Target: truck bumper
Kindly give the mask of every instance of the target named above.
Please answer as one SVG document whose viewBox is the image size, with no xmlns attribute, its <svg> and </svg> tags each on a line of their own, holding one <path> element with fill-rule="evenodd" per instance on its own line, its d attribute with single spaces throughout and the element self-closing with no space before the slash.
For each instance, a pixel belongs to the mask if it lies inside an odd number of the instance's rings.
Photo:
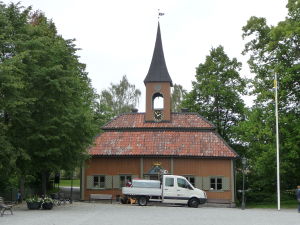
<svg viewBox="0 0 300 225">
<path fill-rule="evenodd" d="M 203 204 L 207 202 L 207 198 L 197 198 L 199 199 L 199 203 L 202 204 Z"/>
</svg>

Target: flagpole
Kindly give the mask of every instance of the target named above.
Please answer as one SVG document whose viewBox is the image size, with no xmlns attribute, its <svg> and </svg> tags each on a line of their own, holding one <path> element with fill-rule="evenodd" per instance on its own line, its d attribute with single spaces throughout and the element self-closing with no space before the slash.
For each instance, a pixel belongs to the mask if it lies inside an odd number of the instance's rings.
<svg viewBox="0 0 300 225">
<path fill-rule="evenodd" d="M 276 146 L 277 164 L 277 208 L 279 212 L 280 210 L 280 181 L 279 164 L 279 136 L 278 119 L 278 88 L 277 79 L 277 75 L 275 72 L 274 88 L 275 86 L 275 108 L 276 126 Z"/>
</svg>

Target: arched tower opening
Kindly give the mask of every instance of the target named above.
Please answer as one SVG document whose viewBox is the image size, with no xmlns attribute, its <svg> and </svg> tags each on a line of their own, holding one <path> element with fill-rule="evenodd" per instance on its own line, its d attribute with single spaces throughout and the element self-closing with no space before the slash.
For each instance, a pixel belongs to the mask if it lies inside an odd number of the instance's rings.
<svg viewBox="0 0 300 225">
<path fill-rule="evenodd" d="M 162 94 L 160 93 L 155 93 L 152 98 L 152 102 L 153 110 L 163 110 L 164 106 L 164 98 Z"/>
</svg>

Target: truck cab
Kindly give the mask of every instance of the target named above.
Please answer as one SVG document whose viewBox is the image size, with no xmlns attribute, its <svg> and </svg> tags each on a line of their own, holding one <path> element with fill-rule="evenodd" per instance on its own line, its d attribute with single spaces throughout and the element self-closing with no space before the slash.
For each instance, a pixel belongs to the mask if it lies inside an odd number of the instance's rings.
<svg viewBox="0 0 300 225">
<path fill-rule="evenodd" d="M 180 176 L 168 175 L 164 175 L 163 177 L 162 194 L 162 202 L 167 203 L 184 204 L 188 204 L 188 206 L 193 207 L 198 207 L 199 204 L 201 204 L 205 203 L 207 198 L 205 192 L 201 190 L 194 187 L 193 186 L 185 177 Z"/>
</svg>

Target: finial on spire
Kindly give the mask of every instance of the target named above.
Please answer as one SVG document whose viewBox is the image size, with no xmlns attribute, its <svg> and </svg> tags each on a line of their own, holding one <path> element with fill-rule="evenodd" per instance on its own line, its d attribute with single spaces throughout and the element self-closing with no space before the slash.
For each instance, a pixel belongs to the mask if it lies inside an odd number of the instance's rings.
<svg viewBox="0 0 300 225">
<path fill-rule="evenodd" d="M 159 8 L 158 11 L 158 22 L 160 18 L 160 16 L 163 16 L 164 14 L 165 13 L 161 13 Z"/>
</svg>

